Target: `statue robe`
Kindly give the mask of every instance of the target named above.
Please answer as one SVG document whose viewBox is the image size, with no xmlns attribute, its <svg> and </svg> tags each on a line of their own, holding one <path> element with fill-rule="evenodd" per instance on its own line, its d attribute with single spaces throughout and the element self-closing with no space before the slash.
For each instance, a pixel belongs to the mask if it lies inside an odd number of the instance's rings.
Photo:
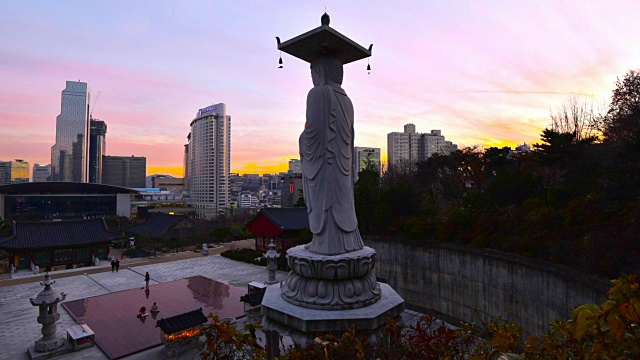
<svg viewBox="0 0 640 360">
<path fill-rule="evenodd" d="M 310 90 L 307 99 L 307 111 L 305 128 L 299 139 L 299 146 L 301 159 L 304 197 L 307 206 L 310 228 L 314 238 L 308 248 L 312 252 L 327 255 L 333 255 L 362 249 L 364 245 L 358 230 L 354 202 L 353 150 L 354 132 L 353 128 L 354 114 L 353 105 L 344 90 L 326 85 L 320 85 Z"/>
</svg>

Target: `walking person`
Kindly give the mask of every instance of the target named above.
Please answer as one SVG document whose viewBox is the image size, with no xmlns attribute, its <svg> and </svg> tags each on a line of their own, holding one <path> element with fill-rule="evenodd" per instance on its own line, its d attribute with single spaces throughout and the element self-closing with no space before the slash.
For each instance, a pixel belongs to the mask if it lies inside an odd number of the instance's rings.
<svg viewBox="0 0 640 360">
<path fill-rule="evenodd" d="M 146 286 L 148 289 L 149 285 L 150 277 L 149 272 L 146 272 L 145 277 Z"/>
<path fill-rule="evenodd" d="M 117 273 L 119 271 L 119 267 L 120 263 L 119 259 L 116 259 L 115 264 L 115 268 Z"/>
<path fill-rule="evenodd" d="M 115 261 L 113 260 L 111 260 L 111 264 L 112 272 L 116 271 L 115 270 Z"/>
</svg>

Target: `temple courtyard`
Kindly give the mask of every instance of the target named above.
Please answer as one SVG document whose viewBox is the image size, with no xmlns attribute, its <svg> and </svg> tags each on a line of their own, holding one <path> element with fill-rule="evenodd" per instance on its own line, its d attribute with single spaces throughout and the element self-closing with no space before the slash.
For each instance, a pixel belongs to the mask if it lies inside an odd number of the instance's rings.
<svg viewBox="0 0 640 360">
<path fill-rule="evenodd" d="M 242 304 L 234 298 L 246 292 L 248 283 L 252 281 L 265 282 L 268 276 L 266 268 L 224 258 L 220 255 L 200 256 L 189 255 L 186 259 L 161 262 L 139 259 L 124 260 L 118 272 L 111 272 L 107 264 L 100 264 L 101 269 L 97 271 L 96 267 L 51 272 L 51 278 L 56 281 L 53 288 L 68 295 L 59 307 L 60 319 L 57 323 L 57 335 L 64 336 L 67 328 L 75 324 L 74 316 L 82 318 L 84 311 L 75 310 L 73 317 L 68 308 L 73 312 L 80 303 L 92 304 L 98 308 L 91 310 L 95 314 L 104 314 L 106 325 L 102 324 L 102 329 L 106 329 L 113 334 L 107 336 L 98 324 L 95 329 L 97 346 L 60 356 L 56 359 L 108 359 L 107 350 L 119 358 L 130 359 L 147 359 L 162 358 L 159 338 L 145 344 L 137 344 L 139 349 L 132 353 L 117 350 L 117 345 L 109 350 L 100 349 L 98 338 L 113 339 L 124 336 L 128 333 L 136 334 L 136 326 L 140 326 L 149 331 L 156 331 L 155 319 L 149 318 L 144 323 L 135 318 L 140 306 L 150 306 L 155 300 L 161 309 L 157 319 L 163 318 L 163 306 L 172 313 L 180 311 L 175 299 L 170 299 L 177 293 L 193 301 L 186 301 L 184 312 L 191 311 L 193 306 L 202 307 L 205 312 L 209 309 L 221 309 L 221 316 L 240 317 L 237 324 L 241 325 L 244 319 L 241 314 Z M 0 359 L 28 359 L 27 348 L 41 337 L 41 325 L 37 323 L 38 308 L 30 304 L 29 299 L 36 296 L 43 288 L 38 281 L 44 280 L 44 274 L 35 275 L 25 272 L 14 274 L 12 280 L 0 281 Z M 415 323 L 419 317 L 418 313 L 407 310 L 401 315 L 406 322 Z M 207 293 L 215 295 L 204 299 L 197 289 L 207 287 L 213 290 Z M 145 288 L 144 276 L 148 271 L 151 278 L 148 294 Z M 192 351 L 177 358 L 192 359 L 197 352 Z M 286 278 L 286 273 L 278 271 L 277 280 Z M 16 285 L 10 284 L 21 278 L 23 283 Z M 162 304 L 163 300 L 174 304 Z M 85 323 L 91 324 L 88 318 Z M 216 280 L 211 283 L 207 279 Z"/>
</svg>

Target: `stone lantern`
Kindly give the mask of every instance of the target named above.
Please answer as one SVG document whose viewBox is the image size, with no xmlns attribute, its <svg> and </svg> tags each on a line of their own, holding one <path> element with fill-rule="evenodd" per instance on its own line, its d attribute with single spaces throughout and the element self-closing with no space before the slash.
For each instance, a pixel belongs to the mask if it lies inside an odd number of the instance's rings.
<svg viewBox="0 0 640 360">
<path fill-rule="evenodd" d="M 51 280 L 49 273 L 47 271 L 44 282 L 39 283 L 45 287 L 35 298 L 30 298 L 31 305 L 39 307 L 39 315 L 37 318 L 38 323 L 42 324 L 42 338 L 35 341 L 35 346 L 28 351 L 32 354 L 32 349 L 37 353 L 50 353 L 62 348 L 65 344 L 64 337 L 56 337 L 56 322 L 60 317 L 57 308 L 58 303 L 65 300 L 67 294 L 56 291 L 50 287 L 55 281 Z"/>
<path fill-rule="evenodd" d="M 264 256 L 267 260 L 268 279 L 265 284 L 269 285 L 274 284 L 278 282 L 276 279 L 276 272 L 277 266 L 276 262 L 278 257 L 279 257 L 279 253 L 275 251 L 275 244 L 272 238 L 269 244 L 269 249 Z"/>
</svg>

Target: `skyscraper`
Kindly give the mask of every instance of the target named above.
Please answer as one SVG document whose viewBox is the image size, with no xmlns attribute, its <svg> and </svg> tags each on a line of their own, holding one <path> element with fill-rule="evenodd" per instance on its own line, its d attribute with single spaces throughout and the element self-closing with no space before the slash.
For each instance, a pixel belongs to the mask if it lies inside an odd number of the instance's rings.
<svg viewBox="0 0 640 360">
<path fill-rule="evenodd" d="M 19 159 L 14 160 L 16 161 L 0 161 L 0 185 L 3 185 L 17 183 L 29 182 L 29 163 Z"/>
<path fill-rule="evenodd" d="M 51 173 L 51 168 L 49 164 L 43 165 L 45 164 L 34 164 L 33 169 L 33 182 L 44 182 L 49 181 L 49 177 Z"/>
<path fill-rule="evenodd" d="M 222 211 L 228 208 L 230 204 L 229 187 L 230 157 L 230 136 L 231 118 L 226 112 L 226 104 L 220 103 L 199 110 L 190 125 L 191 131 L 188 137 L 188 182 L 191 206 L 196 209 L 197 217 L 210 219 L 215 217 Z"/>
<path fill-rule="evenodd" d="M 301 173 L 301 163 L 300 159 L 290 159 L 288 165 L 289 163 L 289 168 L 288 173 Z"/>
<path fill-rule="evenodd" d="M 102 163 L 103 170 L 102 179 L 102 184 L 132 188 L 144 188 L 146 185 L 146 157 L 137 157 L 133 156 L 129 157 L 125 156 L 103 156 Z"/>
<path fill-rule="evenodd" d="M 87 83 L 82 82 L 66 81 L 66 89 L 62 91 L 61 111 L 56 120 L 56 141 L 51 150 L 51 175 L 52 181 L 75 182 L 88 182 L 88 158 L 89 116 L 90 92 Z"/>
<path fill-rule="evenodd" d="M 103 160 L 106 150 L 106 135 L 107 127 L 105 121 L 90 119 L 89 153 L 89 183 L 102 183 Z"/>
<path fill-rule="evenodd" d="M 189 154 L 189 144 L 185 144 L 184 147 L 184 155 L 183 159 L 184 177 L 183 175 L 184 183 L 184 190 L 188 191 L 189 189 L 189 177 L 190 179 L 189 170 L 190 157 Z M 190 138 L 191 134 L 189 134 L 188 137 L 188 141 L 190 141 Z"/>
</svg>

